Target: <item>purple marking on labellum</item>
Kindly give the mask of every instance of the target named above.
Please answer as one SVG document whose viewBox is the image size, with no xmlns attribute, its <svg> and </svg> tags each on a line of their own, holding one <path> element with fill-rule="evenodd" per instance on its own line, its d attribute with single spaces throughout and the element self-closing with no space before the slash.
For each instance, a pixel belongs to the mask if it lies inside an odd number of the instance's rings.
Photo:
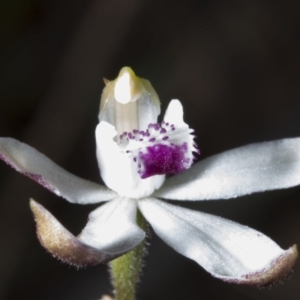
<svg viewBox="0 0 300 300">
<path fill-rule="evenodd" d="M 128 135 L 129 138 L 132 139 L 132 135 L 133 136 L 131 132 L 129 132 Z"/>
<path fill-rule="evenodd" d="M 150 135 L 149 131 L 147 130 L 145 134 L 145 136 L 149 137 Z"/>
<path fill-rule="evenodd" d="M 139 134 L 143 136 L 145 135 L 145 132 L 144 131 L 140 131 Z"/>
<path fill-rule="evenodd" d="M 139 140 L 139 141 L 143 141 L 143 138 L 142 138 L 140 139 Z"/>
<path fill-rule="evenodd" d="M 156 130 L 159 130 L 160 129 L 160 125 L 157 123 L 155 124 L 153 124 L 153 128 Z"/>
<path fill-rule="evenodd" d="M 161 134 L 166 133 L 168 131 L 164 128 L 163 127 L 160 131 Z"/>
<path fill-rule="evenodd" d="M 195 150 L 194 148 L 193 153 L 197 154 L 198 156 L 201 152 L 199 151 L 201 150 L 196 147 L 195 146 L 194 144 Z"/>
<path fill-rule="evenodd" d="M 169 126 L 169 123 L 167 121 L 166 126 Z"/>
<path fill-rule="evenodd" d="M 156 175 L 169 174 L 175 174 L 184 171 L 191 166 L 190 159 L 186 157 L 188 149 L 187 143 L 183 143 L 182 145 L 170 145 L 158 144 L 146 148 L 147 151 L 144 153 L 140 152 L 139 157 L 143 164 L 143 171 L 140 175 L 142 179 L 148 178 L 148 177 Z"/>
<path fill-rule="evenodd" d="M 168 140 L 170 138 L 167 136 L 165 136 L 161 139 L 164 141 Z"/>
<path fill-rule="evenodd" d="M 135 134 L 139 133 L 139 130 L 135 129 L 133 131 L 134 135 Z"/>
<path fill-rule="evenodd" d="M 136 162 L 137 160 L 136 156 L 135 158 L 134 156 L 133 161 Z"/>
<path fill-rule="evenodd" d="M 149 139 L 149 142 L 153 142 L 157 139 L 153 137 L 154 138 Z"/>
<path fill-rule="evenodd" d="M 175 129 L 175 127 L 172 127 L 171 130 L 174 131 Z"/>
</svg>

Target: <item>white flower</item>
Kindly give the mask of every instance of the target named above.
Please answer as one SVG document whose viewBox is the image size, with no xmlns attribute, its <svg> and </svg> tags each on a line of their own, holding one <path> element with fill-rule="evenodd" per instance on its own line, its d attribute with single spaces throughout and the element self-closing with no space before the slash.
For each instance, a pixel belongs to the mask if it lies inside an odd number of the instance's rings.
<svg viewBox="0 0 300 300">
<path fill-rule="evenodd" d="M 192 131 L 183 120 L 183 111 L 181 103 L 177 100 L 171 100 L 161 124 L 157 123 L 157 118 L 160 112 L 158 97 L 148 80 L 137 78 L 131 69 L 123 68 L 116 80 L 107 83 L 102 95 L 99 118 L 100 122 L 96 129 L 97 155 L 101 175 L 107 187 L 81 179 L 65 171 L 36 150 L 25 144 L 10 138 L 0 138 L 0 158 L 16 170 L 33 179 L 54 193 L 73 203 L 84 204 L 107 202 L 91 213 L 87 224 L 79 236 L 75 237 L 62 226 L 45 208 L 32 200 L 31 207 L 36 218 L 38 235 L 43 246 L 56 257 L 71 264 L 82 265 L 95 264 L 111 260 L 136 247 L 145 237 L 145 233 L 136 223 L 136 214 L 139 209 L 158 236 L 179 253 L 195 261 L 214 276 L 229 282 L 262 286 L 270 284 L 288 274 L 297 257 L 296 245 L 285 251 L 263 234 L 247 227 L 222 218 L 173 205 L 156 198 L 175 200 L 206 200 L 234 198 L 251 193 L 294 186 L 300 184 L 300 138 L 288 139 L 249 145 L 222 153 L 198 162 L 191 167 L 197 149 L 193 139 Z M 166 179 L 165 175 L 180 173 Z"/>
</svg>

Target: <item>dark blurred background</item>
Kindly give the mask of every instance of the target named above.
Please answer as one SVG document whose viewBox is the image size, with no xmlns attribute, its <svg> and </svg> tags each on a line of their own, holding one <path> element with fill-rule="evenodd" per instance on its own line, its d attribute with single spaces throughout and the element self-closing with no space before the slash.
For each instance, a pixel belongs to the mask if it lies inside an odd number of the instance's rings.
<svg viewBox="0 0 300 300">
<path fill-rule="evenodd" d="M 300 74 L 300 34 L 299 1 L 253 0 L 220 1 L 80 0 L 0 0 L 0 136 L 10 136 L 32 145 L 68 170 L 82 177 L 95 181 L 100 181 L 95 155 L 94 129 L 97 123 L 99 97 L 103 88 L 102 76 L 113 80 L 122 66 L 131 66 L 139 76 L 149 79 L 160 96 L 163 111 L 171 98 L 179 98 L 184 104 L 186 121 L 196 130 L 202 158 L 249 143 L 300 136 Z M 106 265 L 77 270 L 54 259 L 40 246 L 35 234 L 34 222 L 27 202 L 30 196 L 44 205 L 68 228 L 76 235 L 82 229 L 93 206 L 78 206 L 67 203 L 0 162 L 0 300 L 94 300 L 111 291 Z M 300 292 L 300 266 L 298 262 L 291 277 L 281 285 L 266 290 L 227 284 L 213 278 L 195 263 L 177 254 L 154 235 L 139 295 L 139 300 L 257 299 L 298 300 Z M 236 199 L 182 204 L 188 207 L 222 216 L 250 226 L 268 235 L 285 249 L 295 243 L 300 244 L 300 186 L 292 189 L 257 194 Z"/>
</svg>

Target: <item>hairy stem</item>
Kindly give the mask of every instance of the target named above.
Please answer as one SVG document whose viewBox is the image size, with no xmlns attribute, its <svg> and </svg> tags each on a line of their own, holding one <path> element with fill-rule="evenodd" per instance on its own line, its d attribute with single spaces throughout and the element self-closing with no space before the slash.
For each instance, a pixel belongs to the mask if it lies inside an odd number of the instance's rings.
<svg viewBox="0 0 300 300">
<path fill-rule="evenodd" d="M 137 285 L 139 281 L 143 264 L 143 259 L 145 252 L 146 241 L 144 240 L 139 246 L 120 257 L 110 262 L 110 268 L 114 290 L 115 295 L 114 300 L 136 300 L 136 291 Z M 146 221 L 139 211 L 137 213 L 137 224 L 147 233 L 147 225 Z"/>
</svg>

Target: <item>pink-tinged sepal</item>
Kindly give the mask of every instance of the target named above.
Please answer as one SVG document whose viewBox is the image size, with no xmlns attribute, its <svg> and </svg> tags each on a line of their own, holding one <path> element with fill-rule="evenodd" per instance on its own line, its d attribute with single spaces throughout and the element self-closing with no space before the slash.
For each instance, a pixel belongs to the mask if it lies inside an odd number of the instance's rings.
<svg viewBox="0 0 300 300">
<path fill-rule="evenodd" d="M 255 272 L 244 275 L 239 278 L 232 278 L 221 277 L 219 278 L 227 282 L 246 285 L 262 287 L 267 287 L 281 282 L 288 277 L 291 272 L 294 266 L 298 256 L 297 246 L 295 245 L 287 250 L 281 255 L 269 263 L 269 265 L 262 269 Z"/>
<path fill-rule="evenodd" d="M 136 223 L 136 201 L 123 198 L 119 198 L 111 201 L 94 210 L 90 215 L 86 226 L 77 238 L 72 234 L 48 211 L 41 205 L 32 200 L 30 202 L 30 206 L 35 218 L 38 238 L 45 249 L 55 257 L 68 264 L 79 266 L 95 265 L 109 261 L 129 251 L 135 247 L 145 238 L 145 234 Z"/>
<path fill-rule="evenodd" d="M 42 246 L 56 258 L 66 263 L 77 266 L 97 265 L 97 264 L 106 262 L 118 256 L 109 255 L 102 252 L 81 242 L 73 235 L 48 211 L 44 207 L 33 200 L 30 200 L 30 206 L 36 222 L 37 236 Z"/>
<path fill-rule="evenodd" d="M 229 199 L 253 193 L 292 187 L 300 184 L 300 138 L 288 138 L 267 142 L 251 144 L 223 152 L 207 158 L 196 163 L 187 171 L 172 177 L 168 178 L 161 189 L 155 192 L 155 196 L 172 200 L 190 200 L 194 201 L 220 199 Z"/>
<path fill-rule="evenodd" d="M 258 286 L 267 286 L 279 282 L 287 276 L 291 270 L 297 258 L 297 248 L 294 246 L 287 250 L 283 250 L 272 240 L 258 231 L 223 218 L 169 204 L 154 198 L 146 198 L 139 201 L 139 208 L 158 236 L 165 242 L 175 250 L 181 254 L 193 260 L 200 265 L 213 276 L 225 281 L 240 284 Z"/>
<path fill-rule="evenodd" d="M 35 181 L 39 184 L 53 193 L 58 194 L 58 190 L 53 187 L 47 182 L 43 176 L 24 171 L 23 171 L 21 167 L 19 166 L 9 157 L 10 155 L 4 151 L 3 147 L 3 143 L 4 139 L 13 141 L 15 141 L 14 139 L 8 138 L 0 138 L 0 159 L 5 162 L 5 163 L 16 171 L 23 174 L 24 175 Z"/>
<path fill-rule="evenodd" d="M 96 203 L 109 200 L 115 198 L 116 194 L 104 186 L 80 178 L 63 169 L 37 150 L 28 145 L 11 138 L 0 138 L 0 159 L 2 160 L 18 172 L 30 178 L 57 195 L 60 196 L 73 203 L 83 204 Z"/>
</svg>

